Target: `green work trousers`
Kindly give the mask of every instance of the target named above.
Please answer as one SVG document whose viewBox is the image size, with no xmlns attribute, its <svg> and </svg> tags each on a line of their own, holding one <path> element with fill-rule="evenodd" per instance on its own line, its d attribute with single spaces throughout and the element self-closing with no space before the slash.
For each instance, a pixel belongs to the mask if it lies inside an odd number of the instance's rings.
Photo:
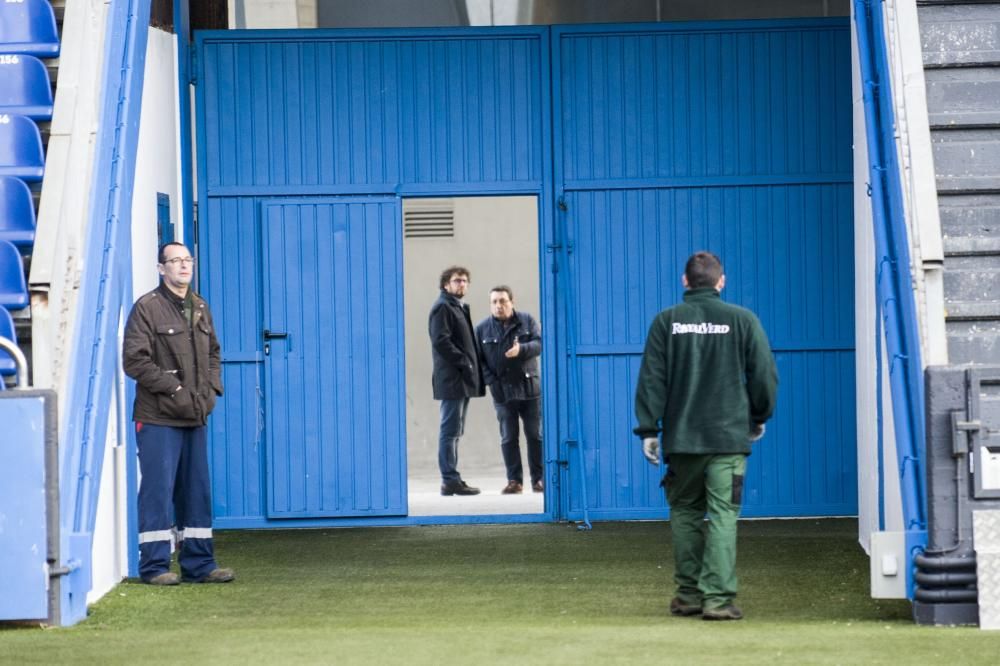
<svg viewBox="0 0 1000 666">
<path fill-rule="evenodd" d="M 743 454 L 698 455 L 694 454 L 670 454 L 668 471 L 665 481 L 667 500 L 670 506 L 670 522 L 674 546 L 676 595 L 685 604 L 700 605 L 707 610 L 731 604 L 737 593 L 737 580 L 735 572 L 737 528 L 747 456 Z"/>
</svg>

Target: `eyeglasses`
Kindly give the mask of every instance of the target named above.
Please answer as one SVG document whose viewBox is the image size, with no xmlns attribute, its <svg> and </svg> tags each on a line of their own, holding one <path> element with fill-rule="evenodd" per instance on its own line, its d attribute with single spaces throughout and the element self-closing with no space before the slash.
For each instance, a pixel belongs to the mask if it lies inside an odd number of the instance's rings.
<svg viewBox="0 0 1000 666">
<path fill-rule="evenodd" d="M 174 257 L 176 258 L 169 259 L 162 263 L 166 264 L 170 264 L 175 267 L 181 265 L 194 265 L 196 260 L 192 257 Z"/>
<path fill-rule="evenodd" d="M 467 278 L 454 278 L 450 280 L 450 282 L 456 284 L 461 284 L 465 283 L 465 284 L 469 283 L 469 279 Z"/>
</svg>

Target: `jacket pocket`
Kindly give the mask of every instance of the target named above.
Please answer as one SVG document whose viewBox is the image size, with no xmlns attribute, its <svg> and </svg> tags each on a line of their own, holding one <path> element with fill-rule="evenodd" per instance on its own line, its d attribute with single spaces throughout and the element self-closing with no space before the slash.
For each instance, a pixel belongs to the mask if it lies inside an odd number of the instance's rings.
<svg viewBox="0 0 1000 666">
<path fill-rule="evenodd" d="M 158 410 L 163 417 L 170 419 L 187 421 L 196 420 L 197 416 L 194 404 L 192 392 L 186 386 L 171 394 L 157 394 L 157 404 Z"/>
<path fill-rule="evenodd" d="M 526 372 L 524 377 L 523 384 L 526 398 L 532 398 L 540 396 L 541 392 L 540 382 L 540 378 L 537 372 Z"/>
<path fill-rule="evenodd" d="M 216 392 L 214 388 L 211 387 L 203 397 L 204 413 L 206 417 L 212 412 L 217 401 Z"/>
<path fill-rule="evenodd" d="M 185 328 L 177 325 L 157 325 L 156 330 L 157 336 L 160 344 L 176 359 L 177 363 L 183 366 L 182 357 L 191 357 L 190 345 L 187 340 L 185 333 L 187 332 Z M 185 379 L 182 371 L 177 375 L 181 380 Z M 167 363 L 167 358 L 161 358 L 160 363 Z"/>
<path fill-rule="evenodd" d="M 731 502 L 737 506 L 741 505 L 743 492 L 744 480 L 744 476 L 740 475 L 734 474 L 732 478 L 732 485 Z"/>
</svg>

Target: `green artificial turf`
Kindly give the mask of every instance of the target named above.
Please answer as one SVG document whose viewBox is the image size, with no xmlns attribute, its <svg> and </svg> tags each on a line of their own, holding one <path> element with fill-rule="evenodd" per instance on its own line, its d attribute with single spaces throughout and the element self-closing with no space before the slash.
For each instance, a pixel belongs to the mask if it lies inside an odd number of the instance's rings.
<svg viewBox="0 0 1000 666">
<path fill-rule="evenodd" d="M 900 664 L 1000 664 L 1000 633 L 970 628 L 917 627 L 911 621 L 908 602 L 869 599 L 868 559 L 858 545 L 854 520 L 791 520 L 742 522 L 739 547 L 740 603 L 747 617 L 741 622 L 717 623 L 668 616 L 672 569 L 667 523 L 597 523 L 590 533 L 565 524 L 218 532 L 216 551 L 221 564 L 236 568 L 239 580 L 229 585 L 185 585 L 163 589 L 125 581 L 92 608 L 88 620 L 68 629 L 0 628 L 0 662 L 5 663 L 385 664 L 581 664 L 745 663 Z"/>
</svg>

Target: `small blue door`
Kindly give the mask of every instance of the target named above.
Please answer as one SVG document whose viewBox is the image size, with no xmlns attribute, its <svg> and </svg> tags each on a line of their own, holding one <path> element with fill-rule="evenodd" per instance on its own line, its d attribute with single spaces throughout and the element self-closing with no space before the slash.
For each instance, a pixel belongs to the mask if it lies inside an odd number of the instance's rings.
<svg viewBox="0 0 1000 666">
<path fill-rule="evenodd" d="M 406 475 L 401 228 L 397 198 L 280 199 L 261 203 L 262 237 L 264 386 L 268 517 L 284 518 L 405 515 L 406 511 Z"/>
</svg>

